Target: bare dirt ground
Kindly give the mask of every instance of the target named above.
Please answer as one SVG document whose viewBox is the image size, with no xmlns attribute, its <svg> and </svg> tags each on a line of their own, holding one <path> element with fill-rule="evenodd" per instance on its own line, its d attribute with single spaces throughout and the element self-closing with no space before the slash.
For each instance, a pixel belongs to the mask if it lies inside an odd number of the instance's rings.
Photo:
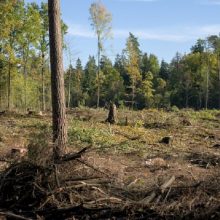
<svg viewBox="0 0 220 220">
<path fill-rule="evenodd" d="M 0 215 L 10 218 L 68 219 L 220 219 L 220 111 L 204 111 L 196 112 L 192 110 L 184 110 L 172 112 L 153 110 L 136 111 L 118 110 L 118 123 L 114 125 L 104 123 L 107 116 L 107 111 L 90 109 L 73 109 L 68 112 L 68 146 L 69 152 L 77 152 L 84 148 L 88 147 L 85 153 L 75 160 L 54 166 L 50 165 L 51 142 L 51 124 L 50 115 L 42 116 L 34 115 L 30 116 L 13 113 L 6 113 L 0 116 L 0 147 L 1 157 L 0 168 L 1 172 L 0 179 Z M 12 149 L 28 149 L 28 153 L 22 159 L 19 154 L 12 154 Z M 31 198 L 17 193 L 19 191 L 28 191 L 35 195 Z M 23 177 L 15 184 L 18 174 Z M 45 175 L 45 168 L 50 175 Z M 6 193 L 10 188 L 13 193 Z M 31 176 L 35 178 L 28 179 Z M 10 182 L 11 178 L 14 182 Z"/>
</svg>

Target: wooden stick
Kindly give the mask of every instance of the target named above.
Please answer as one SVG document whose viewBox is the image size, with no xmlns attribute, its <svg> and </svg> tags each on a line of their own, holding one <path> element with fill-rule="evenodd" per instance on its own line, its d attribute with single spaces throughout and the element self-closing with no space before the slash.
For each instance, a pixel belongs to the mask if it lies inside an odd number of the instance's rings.
<svg viewBox="0 0 220 220">
<path fill-rule="evenodd" d="M 171 178 L 160 187 L 162 193 L 164 193 L 167 187 L 168 188 L 175 180 L 175 176 L 172 176 Z"/>
<path fill-rule="evenodd" d="M 69 154 L 67 154 L 59 158 L 55 161 L 56 164 L 60 164 L 64 162 L 66 162 L 80 158 L 82 154 L 86 152 L 90 147 L 91 149 L 91 146 L 87 147 L 86 147 L 79 151 L 80 152 Z"/>
<path fill-rule="evenodd" d="M 9 212 L 4 212 L 0 211 L 0 215 L 8 217 L 11 217 L 16 219 L 27 220 L 32 220 L 32 219 L 24 217 L 24 216 L 19 215 Z"/>
</svg>

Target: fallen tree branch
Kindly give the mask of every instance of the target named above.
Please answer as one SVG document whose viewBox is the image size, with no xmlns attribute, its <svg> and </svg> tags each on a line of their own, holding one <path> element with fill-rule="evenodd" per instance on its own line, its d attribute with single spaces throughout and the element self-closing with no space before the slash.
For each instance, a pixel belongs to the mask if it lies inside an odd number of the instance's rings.
<svg viewBox="0 0 220 220">
<path fill-rule="evenodd" d="M 2 215 L 3 216 L 17 219 L 26 220 L 32 220 L 32 219 L 24 217 L 25 216 L 18 215 L 11 212 L 6 212 L 0 211 L 0 217 Z"/>
<path fill-rule="evenodd" d="M 91 146 L 87 147 L 86 147 L 79 151 L 80 152 L 68 154 L 62 156 L 55 160 L 55 164 L 60 164 L 64 162 L 66 162 L 80 158 L 82 155 L 83 154 L 89 149 L 92 147 Z"/>
<path fill-rule="evenodd" d="M 80 163 L 83 164 L 88 167 L 99 173 L 104 175 L 107 176 L 107 177 L 112 179 L 113 177 L 101 171 L 90 164 L 82 160 L 77 158 L 76 160 Z"/>
<path fill-rule="evenodd" d="M 164 193 L 167 187 L 168 188 L 175 180 L 175 176 L 172 176 L 171 178 L 160 187 L 161 192 Z"/>
<path fill-rule="evenodd" d="M 151 192 L 151 194 L 140 201 L 137 203 L 142 204 L 143 204 L 147 205 L 152 202 L 155 201 L 156 204 L 159 203 L 160 200 L 162 196 L 168 187 L 170 187 L 170 186 L 175 180 L 175 176 L 172 176 L 171 178 L 158 188 L 155 190 Z M 167 194 L 166 197 L 168 196 Z"/>
</svg>

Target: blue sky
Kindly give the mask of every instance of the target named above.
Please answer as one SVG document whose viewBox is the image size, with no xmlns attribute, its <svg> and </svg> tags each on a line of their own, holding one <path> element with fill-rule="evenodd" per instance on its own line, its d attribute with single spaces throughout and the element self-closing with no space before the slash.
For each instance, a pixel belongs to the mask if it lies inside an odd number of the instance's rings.
<svg viewBox="0 0 220 220">
<path fill-rule="evenodd" d="M 152 53 L 158 57 L 160 61 L 163 59 L 168 62 L 171 60 L 177 51 L 183 54 L 189 52 L 191 47 L 195 43 L 198 38 L 204 38 L 212 34 L 218 34 L 220 31 L 220 0 L 102 0 L 102 2 L 112 14 L 113 18 L 112 24 L 113 28 L 113 39 L 108 41 L 105 47 L 105 54 L 113 60 L 116 54 L 121 52 L 125 47 L 126 39 L 130 31 L 137 36 L 140 44 L 140 48 L 143 52 Z M 96 38 L 92 30 L 89 19 L 89 8 L 93 0 L 61 0 L 62 19 L 69 27 L 68 34 L 66 40 L 70 46 L 73 60 L 80 58 L 85 65 L 88 56 L 97 54 L 97 48 Z M 27 0 L 27 2 L 35 2 L 40 3 L 42 0 Z M 66 54 L 64 57 L 65 67 L 68 63 Z"/>
</svg>

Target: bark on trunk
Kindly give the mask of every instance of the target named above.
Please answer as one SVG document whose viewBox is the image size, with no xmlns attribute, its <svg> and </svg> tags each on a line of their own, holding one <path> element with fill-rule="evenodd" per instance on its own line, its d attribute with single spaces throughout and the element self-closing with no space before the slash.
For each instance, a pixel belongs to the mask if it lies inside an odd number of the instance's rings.
<svg viewBox="0 0 220 220">
<path fill-rule="evenodd" d="M 9 62 L 11 62 L 9 58 L 8 69 L 8 84 L 7 82 L 8 86 L 7 84 L 8 89 L 7 100 L 7 107 L 10 112 L 11 108 L 11 63 Z"/>
<path fill-rule="evenodd" d="M 70 92 L 71 88 L 71 81 L 70 83 L 71 79 L 71 70 L 69 69 L 68 83 L 68 99 L 67 106 L 69 110 L 70 106 L 70 102 L 71 90 Z"/>
<path fill-rule="evenodd" d="M 101 49 L 100 36 L 98 36 L 98 65 L 97 80 L 97 85 L 98 83 L 97 88 L 97 108 L 99 107 L 100 103 L 100 51 Z"/>
<path fill-rule="evenodd" d="M 113 124 L 117 123 L 117 109 L 115 104 L 114 103 L 110 103 L 109 111 L 108 118 L 107 117 L 106 122 L 110 122 L 108 123 Z"/>
<path fill-rule="evenodd" d="M 24 67 L 23 65 L 24 82 L 24 108 L 26 112 L 27 108 L 27 65 L 29 53 L 29 46 L 25 55 L 25 50 L 23 46 L 23 63 Z"/>
<path fill-rule="evenodd" d="M 44 113 L 45 109 L 45 79 L 44 81 L 45 76 L 44 78 L 45 72 L 45 56 L 43 52 L 42 54 L 42 65 L 41 70 L 42 84 L 42 110 Z"/>
<path fill-rule="evenodd" d="M 185 108 L 188 108 L 189 96 L 189 90 L 187 86 L 185 93 Z"/>
<path fill-rule="evenodd" d="M 24 97 L 25 95 L 24 100 L 24 106 L 26 112 L 27 109 L 27 73 L 26 66 L 26 62 L 25 60 L 24 69 Z"/>
<path fill-rule="evenodd" d="M 134 105 L 135 91 L 135 86 L 134 79 L 132 79 L 132 110 L 134 109 Z"/>
<path fill-rule="evenodd" d="M 219 91 L 218 104 L 219 110 L 220 108 L 220 55 L 219 53 L 218 60 L 218 75 L 219 87 Z"/>
<path fill-rule="evenodd" d="M 53 124 L 53 132 L 54 152 L 54 157 L 56 158 L 61 156 L 65 153 L 66 147 L 67 136 L 66 125 L 65 101 L 64 84 L 64 79 L 62 51 L 62 36 L 61 31 L 60 8 L 60 0 L 48 0 L 48 4 L 49 26 L 50 48 L 51 75 L 51 80 L 52 102 Z"/>
<path fill-rule="evenodd" d="M 210 70 L 209 61 L 209 57 L 208 60 L 208 64 L 206 78 L 206 87 L 205 102 L 205 108 L 207 111 L 208 106 L 209 94 L 209 74 Z"/>
</svg>

